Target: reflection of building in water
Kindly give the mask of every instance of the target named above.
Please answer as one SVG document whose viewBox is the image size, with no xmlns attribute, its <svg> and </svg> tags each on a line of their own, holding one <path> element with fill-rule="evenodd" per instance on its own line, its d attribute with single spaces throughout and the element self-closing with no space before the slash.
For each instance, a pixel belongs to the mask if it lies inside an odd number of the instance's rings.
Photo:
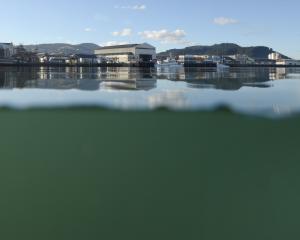
<svg viewBox="0 0 300 240">
<path fill-rule="evenodd" d="M 101 85 L 101 89 L 121 89 L 144 90 L 149 90 L 156 87 L 156 79 L 151 69 L 149 68 L 142 69 L 140 68 L 133 68 L 127 67 L 119 68 L 111 67 L 107 67 L 105 71 L 103 68 L 100 73 L 100 77 L 102 82 Z"/>
<path fill-rule="evenodd" d="M 182 79 L 184 79 L 185 73 L 185 71 L 183 67 L 178 67 L 180 68 L 162 68 L 157 70 L 157 78 L 160 79 L 166 79 L 174 81 L 174 80 L 176 81 Z"/>
<path fill-rule="evenodd" d="M 1 69 L 0 74 L 0 88 L 2 89 L 6 88 L 7 89 L 11 89 L 15 87 L 16 83 L 16 81 L 13 81 L 13 74 L 11 72 L 3 71 L 3 69 Z M 12 79 L 12 81 L 9 80 Z"/>
<path fill-rule="evenodd" d="M 156 88 L 156 85 L 157 81 L 153 79 L 154 80 L 147 80 L 143 79 L 145 80 L 126 81 L 120 81 L 116 80 L 110 81 L 105 81 L 101 82 L 100 87 L 101 89 L 128 90 L 150 90 Z"/>
<path fill-rule="evenodd" d="M 292 78 L 299 79 L 299 77 L 300 69 L 296 68 L 286 68 L 282 67 L 284 68 L 277 68 L 272 70 L 274 71 L 270 72 L 270 79 L 273 80 L 290 79 L 294 79 Z M 294 76 L 292 75 L 295 74 Z"/>
<path fill-rule="evenodd" d="M 263 87 L 270 86 L 267 84 L 261 84 L 270 81 L 269 74 L 269 69 L 252 69 L 248 68 L 238 69 L 233 69 L 225 71 L 219 71 L 216 69 L 187 68 L 184 68 L 177 71 L 157 72 L 158 79 L 166 79 L 174 81 L 183 81 L 188 83 L 188 87 L 195 88 L 213 88 L 229 90 L 237 90 L 244 86 L 252 86 Z"/>
<path fill-rule="evenodd" d="M 38 68 L 22 67 L 4 67 L 0 69 L 0 80 L 1 88 L 30 88 L 53 89 L 73 89 L 75 88 L 85 90 L 95 90 L 99 89 L 100 81 L 97 74 L 98 69 L 80 68 L 54 68 L 42 67 Z"/>
<path fill-rule="evenodd" d="M 283 68 L 276 68 L 276 80 L 279 79 L 285 79 L 287 76 L 290 69 L 291 72 L 291 69 Z"/>
<path fill-rule="evenodd" d="M 99 88 L 100 80 L 98 76 L 98 68 L 73 67 L 52 68 L 46 67 L 41 67 L 39 73 L 38 71 L 39 78 L 36 82 L 36 88 L 61 89 L 71 89 L 92 90 L 98 90 Z"/>
<path fill-rule="evenodd" d="M 168 91 L 162 92 L 148 96 L 148 104 L 150 108 L 157 108 L 161 107 L 174 108 L 178 109 L 180 108 L 184 108 L 187 104 L 187 100 L 185 96 L 184 91 L 176 90 L 178 91 L 171 90 L 173 91 Z"/>
<path fill-rule="evenodd" d="M 98 72 L 100 68 L 74 67 L 46 67 L 40 67 L 38 72 L 37 73 L 40 79 L 43 80 L 47 80 L 60 78 L 65 79 L 99 79 Z"/>
<path fill-rule="evenodd" d="M 268 87 L 268 84 L 261 84 L 270 81 L 269 74 L 269 69 L 232 69 L 229 71 L 219 71 L 213 70 L 209 71 L 197 68 L 190 69 L 186 67 L 184 74 L 181 75 L 182 80 L 187 82 L 189 87 L 196 88 L 212 88 L 228 90 L 237 90 L 244 86 L 264 87 Z"/>
<path fill-rule="evenodd" d="M 276 80 L 283 79 L 285 78 L 287 73 L 287 69 L 285 68 L 273 68 L 275 69 L 270 69 L 270 73 L 269 76 L 270 80 Z"/>
<path fill-rule="evenodd" d="M 86 67 L 41 67 L 37 68 L 23 67 L 4 67 L 0 69 L 0 88 L 28 88 L 51 89 L 70 89 L 93 90 L 98 90 L 100 87 L 100 83 L 103 81 L 102 87 L 106 88 L 133 89 L 139 89 L 148 90 L 156 87 L 156 78 L 154 78 L 150 69 L 132 68 L 101 68 L 94 67 L 90 68 Z"/>
<path fill-rule="evenodd" d="M 106 67 L 108 68 L 103 68 L 103 69 L 100 73 L 100 77 L 102 81 L 109 80 L 139 80 L 152 79 L 155 77 L 152 71 L 152 69 L 148 68 L 141 68 L 121 67 L 122 68 L 114 67 Z"/>
<path fill-rule="evenodd" d="M 30 85 L 31 80 L 35 79 L 37 78 L 37 74 L 35 69 L 34 68 L 14 67 L 1 67 L 0 70 L 0 80 L 1 88 L 10 88 L 8 89 L 15 88 L 24 88 L 26 84 Z"/>
<path fill-rule="evenodd" d="M 65 67 L 61 68 L 43 67 L 38 68 L 22 67 L 2 67 L 0 70 L 0 88 L 30 88 L 53 89 L 79 89 L 84 90 L 113 89 L 147 90 L 156 88 L 157 83 L 157 79 L 167 79 L 173 81 L 181 81 L 187 84 L 188 87 L 195 88 L 212 88 L 228 90 L 237 90 L 244 86 L 261 87 L 270 87 L 270 80 L 286 78 L 299 78 L 299 70 L 292 68 L 233 68 L 227 71 L 221 71 L 196 68 L 183 68 L 177 71 L 157 72 L 153 69 L 148 68 L 144 69 L 140 68 L 115 68 L 109 67 L 103 68 L 91 67 L 93 68 L 83 67 Z"/>
</svg>

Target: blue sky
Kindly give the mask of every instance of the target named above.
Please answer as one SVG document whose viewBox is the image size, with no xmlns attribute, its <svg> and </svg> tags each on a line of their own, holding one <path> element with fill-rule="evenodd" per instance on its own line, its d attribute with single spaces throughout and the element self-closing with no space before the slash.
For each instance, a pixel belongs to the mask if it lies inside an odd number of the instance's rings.
<svg viewBox="0 0 300 240">
<path fill-rule="evenodd" d="M 119 43 L 148 42 L 156 46 L 159 51 L 171 48 L 179 48 L 196 44 L 207 45 L 224 42 L 233 42 L 244 46 L 265 45 L 292 57 L 300 59 L 300 37 L 299 18 L 300 0 L 294 0 L 277 1 L 265 0 L 240 1 L 236 0 L 216 0 L 212 1 L 192 0 L 179 1 L 163 0 L 159 1 L 153 0 L 112 0 L 108 1 L 96 0 L 77 1 L 65 0 L 53 0 L 49 1 L 33 0 L 0 0 L 1 6 L 0 23 L 0 42 L 13 42 L 17 44 L 65 42 L 72 43 L 92 42 L 102 45 Z"/>
</svg>

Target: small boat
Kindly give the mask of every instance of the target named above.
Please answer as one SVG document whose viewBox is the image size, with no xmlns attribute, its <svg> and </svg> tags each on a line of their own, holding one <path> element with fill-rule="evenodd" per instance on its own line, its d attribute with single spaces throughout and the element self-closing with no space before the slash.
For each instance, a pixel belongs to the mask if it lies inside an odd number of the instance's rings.
<svg viewBox="0 0 300 240">
<path fill-rule="evenodd" d="M 231 67 L 229 66 L 221 63 L 217 63 L 217 68 L 221 70 L 229 69 Z"/>
<path fill-rule="evenodd" d="M 156 65 L 157 68 L 173 68 L 182 67 L 182 65 L 178 63 L 175 59 L 167 58 L 167 59 L 162 61 L 158 61 Z"/>
</svg>

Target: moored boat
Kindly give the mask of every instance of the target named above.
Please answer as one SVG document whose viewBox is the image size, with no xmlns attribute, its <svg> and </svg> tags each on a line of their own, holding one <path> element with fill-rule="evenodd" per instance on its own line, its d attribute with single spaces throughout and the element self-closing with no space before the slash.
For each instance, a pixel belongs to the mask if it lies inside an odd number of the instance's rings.
<svg viewBox="0 0 300 240">
<path fill-rule="evenodd" d="M 228 69 L 231 67 L 229 66 L 221 63 L 217 63 L 217 69 L 222 70 Z"/>
<path fill-rule="evenodd" d="M 175 68 L 182 67 L 182 65 L 178 63 L 175 59 L 168 58 L 165 60 L 161 61 L 157 61 L 156 67 L 159 68 Z"/>
</svg>

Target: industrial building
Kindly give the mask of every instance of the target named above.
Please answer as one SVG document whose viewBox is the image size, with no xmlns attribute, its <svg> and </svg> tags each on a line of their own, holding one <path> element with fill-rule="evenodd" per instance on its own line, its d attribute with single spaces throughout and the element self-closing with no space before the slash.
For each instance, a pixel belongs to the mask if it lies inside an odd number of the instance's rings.
<svg viewBox="0 0 300 240">
<path fill-rule="evenodd" d="M 68 62 L 68 63 L 75 64 L 96 64 L 98 63 L 97 58 L 97 56 L 93 54 L 75 54 L 71 56 L 70 57 L 70 58 Z"/>
<path fill-rule="evenodd" d="M 271 60 L 277 61 L 278 60 L 282 59 L 282 55 L 277 52 L 272 52 L 274 53 L 270 53 L 268 56 L 268 59 Z"/>
<path fill-rule="evenodd" d="M 222 63 L 220 62 L 227 64 L 254 64 L 255 62 L 255 60 L 245 55 L 236 54 L 236 55 L 227 56 L 203 55 L 180 55 L 178 58 L 178 62 L 181 63 L 201 63 L 205 62 Z"/>
<path fill-rule="evenodd" d="M 227 56 L 233 59 L 239 64 L 255 64 L 255 60 L 244 54 L 237 54 L 233 55 Z"/>
<path fill-rule="evenodd" d="M 277 65 L 292 66 L 300 66 L 300 62 L 299 60 L 289 59 L 280 59 L 282 60 L 277 60 L 276 63 Z"/>
<path fill-rule="evenodd" d="M 179 55 L 178 58 L 178 62 L 183 64 L 188 63 L 201 63 L 205 61 L 207 59 L 202 55 Z"/>
<path fill-rule="evenodd" d="M 124 63 L 128 64 L 135 63 L 142 63 L 140 62 L 146 63 L 151 62 L 156 59 L 156 48 L 153 46 L 149 44 L 145 43 L 141 44 L 134 44 L 122 45 L 103 47 L 97 50 L 95 50 L 95 53 L 99 59 L 106 58 L 107 61 L 113 63 Z"/>
<path fill-rule="evenodd" d="M 0 60 L 1 58 L 4 59 L 10 58 L 14 55 L 15 51 L 14 47 L 12 43 L 0 43 Z"/>
<path fill-rule="evenodd" d="M 276 66 L 277 65 L 284 66 L 300 66 L 300 62 L 299 60 L 289 59 L 285 57 L 283 57 L 280 53 L 276 52 L 272 52 L 274 53 L 269 54 L 268 58 L 271 60 L 275 61 Z"/>
</svg>

